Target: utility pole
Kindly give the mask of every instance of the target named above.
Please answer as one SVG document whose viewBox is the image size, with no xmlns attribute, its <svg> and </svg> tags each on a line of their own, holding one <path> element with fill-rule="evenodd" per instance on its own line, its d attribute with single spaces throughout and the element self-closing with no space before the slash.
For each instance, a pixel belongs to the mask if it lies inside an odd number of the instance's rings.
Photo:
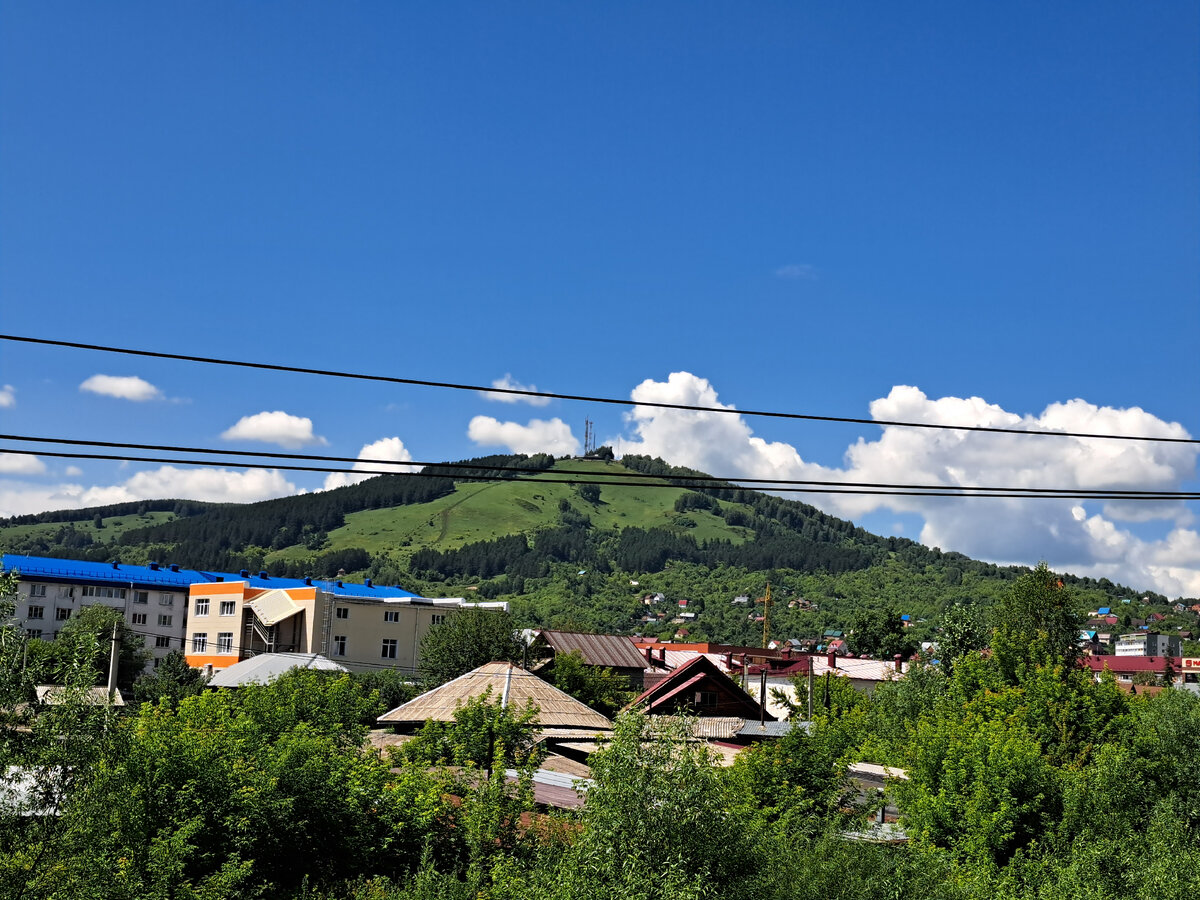
<svg viewBox="0 0 1200 900">
<path fill-rule="evenodd" d="M 762 648 L 767 649 L 770 638 L 770 619 L 771 597 L 771 588 L 769 580 L 766 586 L 765 596 L 758 600 L 764 604 L 763 627 Z"/>
<path fill-rule="evenodd" d="M 110 663 L 107 687 L 108 691 L 108 701 L 111 706 L 114 703 L 117 679 L 119 650 L 118 627 L 118 622 L 114 621 L 111 640 Z"/>
</svg>

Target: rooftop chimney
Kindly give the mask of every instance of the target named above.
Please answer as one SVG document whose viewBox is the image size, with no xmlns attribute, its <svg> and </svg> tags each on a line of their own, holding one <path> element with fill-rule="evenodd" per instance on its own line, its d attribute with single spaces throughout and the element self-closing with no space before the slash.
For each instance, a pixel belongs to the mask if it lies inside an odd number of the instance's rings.
<svg viewBox="0 0 1200 900">
<path fill-rule="evenodd" d="M 827 663 L 828 667 L 832 669 L 837 668 L 837 656 L 835 651 L 830 650 L 827 655 Z"/>
</svg>

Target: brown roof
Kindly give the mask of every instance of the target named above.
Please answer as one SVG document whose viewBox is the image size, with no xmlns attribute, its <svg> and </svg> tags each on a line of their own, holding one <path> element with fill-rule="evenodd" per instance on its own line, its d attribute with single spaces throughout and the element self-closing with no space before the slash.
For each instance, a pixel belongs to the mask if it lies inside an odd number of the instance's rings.
<svg viewBox="0 0 1200 900">
<path fill-rule="evenodd" d="M 647 666 L 645 658 L 630 638 L 612 635 L 593 634 L 546 630 L 542 630 L 541 638 L 557 653 L 579 652 L 587 664 L 615 668 L 626 668 L 643 669 Z"/>
<path fill-rule="evenodd" d="M 532 673 L 510 663 L 492 662 L 479 667 L 388 712 L 377 720 L 381 724 L 422 723 L 429 720 L 453 721 L 455 710 L 469 699 L 483 695 L 490 688 L 492 698 L 496 701 L 506 698 L 510 705 L 523 708 L 530 699 L 539 708 L 538 725 L 543 729 L 567 728 L 594 731 L 610 731 L 612 727 L 610 720 Z"/>
</svg>

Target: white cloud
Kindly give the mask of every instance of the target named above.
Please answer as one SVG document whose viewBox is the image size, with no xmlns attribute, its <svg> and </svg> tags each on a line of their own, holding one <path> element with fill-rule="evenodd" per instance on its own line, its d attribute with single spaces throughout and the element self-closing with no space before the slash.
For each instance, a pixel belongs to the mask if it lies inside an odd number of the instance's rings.
<svg viewBox="0 0 1200 900">
<path fill-rule="evenodd" d="M 68 477 L 77 477 L 83 475 L 83 470 L 77 466 L 71 465 L 64 470 L 64 475 Z"/>
<path fill-rule="evenodd" d="M 18 474 L 23 475 L 44 473 L 46 469 L 45 464 L 35 456 L 22 454 L 6 453 L 0 453 L 0 474 Z"/>
<path fill-rule="evenodd" d="M 741 415 L 636 407 L 626 417 L 635 439 L 622 438 L 623 452 L 649 454 L 716 475 L 768 478 L 969 486 L 1177 490 L 1195 474 L 1196 445 L 1063 437 L 1039 437 L 884 426 L 878 439 L 860 439 L 846 450 L 844 466 L 829 467 L 805 461 L 793 446 L 757 438 Z M 1200 548 L 1200 534 L 1185 527 L 1193 518 L 1183 504 L 1127 501 L 1102 504 L 1101 511 L 1089 511 L 1078 501 L 1050 499 L 976 499 L 827 494 L 799 496 L 837 515 L 852 519 L 877 510 L 919 514 L 924 520 L 920 541 L 995 562 L 1031 564 L 1045 558 L 1054 567 L 1175 595 L 1200 596 L 1200 560 L 1187 562 L 1191 548 Z M 1188 438 L 1186 429 L 1137 408 L 1098 407 L 1079 399 L 1049 405 L 1039 416 L 1015 414 L 977 397 L 929 399 L 916 387 L 898 386 L 870 405 L 873 419 Z M 634 388 L 632 400 L 724 407 L 709 381 L 686 372 L 676 372 L 664 382 L 646 381 Z M 1171 521 L 1175 529 L 1162 541 L 1145 541 L 1120 525 L 1154 518 Z"/>
<path fill-rule="evenodd" d="M 557 417 L 549 420 L 532 419 L 526 426 L 513 422 L 501 422 L 494 418 L 486 416 L 476 416 L 470 420 L 467 433 L 470 439 L 479 445 L 507 447 L 511 452 L 528 454 L 545 453 L 556 455 L 576 455 L 580 449 L 580 443 L 573 435 L 569 426 Z"/>
<path fill-rule="evenodd" d="M 11 385 L 5 384 L 0 389 L 0 408 L 13 408 L 16 404 L 16 389 Z"/>
<path fill-rule="evenodd" d="M 546 406 L 551 402 L 551 398 L 547 397 L 530 396 L 502 393 L 480 392 L 484 398 L 491 401 L 514 404 L 523 403 L 538 407 Z M 536 386 L 522 384 L 513 379 L 512 374 L 506 373 L 504 377 L 493 380 L 492 384 L 494 388 L 509 390 L 536 391 Z"/>
<path fill-rule="evenodd" d="M 774 274 L 779 278 L 787 280 L 816 280 L 817 276 L 817 271 L 815 267 L 809 264 L 789 264 L 776 269 Z"/>
<path fill-rule="evenodd" d="M 411 460 L 412 456 L 399 437 L 387 437 L 363 446 L 358 456 L 359 461 L 351 467 L 356 470 L 372 470 L 372 474 L 382 471 L 392 471 L 400 473 L 419 471 L 420 466 L 388 465 L 385 461 L 403 462 Z M 354 475 L 339 472 L 328 474 L 324 484 L 324 490 L 355 484 L 374 476 L 373 474 Z"/>
<path fill-rule="evenodd" d="M 316 444 L 323 445 L 328 443 L 324 438 L 314 434 L 312 420 L 306 417 L 293 416 L 282 411 L 265 411 L 254 415 L 242 417 L 236 424 L 222 433 L 221 437 L 226 440 L 240 440 L 273 443 L 285 448 L 294 449 Z"/>
<path fill-rule="evenodd" d="M 96 374 L 83 381 L 78 388 L 82 391 L 137 402 L 143 402 L 161 398 L 161 393 L 157 387 L 137 376 L 117 376 Z"/>
<path fill-rule="evenodd" d="M 277 470 L 253 469 L 238 471 L 210 468 L 182 469 L 164 465 L 158 469 L 139 472 L 120 484 L 88 487 L 70 482 L 43 486 L 15 481 L 0 482 L 0 515 L 8 516 L 62 509 L 77 508 L 138 500 L 175 498 L 217 502 L 246 503 L 296 494 L 299 490 Z"/>
</svg>

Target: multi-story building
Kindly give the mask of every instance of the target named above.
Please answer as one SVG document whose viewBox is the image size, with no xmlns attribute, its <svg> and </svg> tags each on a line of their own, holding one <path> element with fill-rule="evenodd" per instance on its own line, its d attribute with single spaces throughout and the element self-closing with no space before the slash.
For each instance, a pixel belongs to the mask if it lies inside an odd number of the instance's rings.
<svg viewBox="0 0 1200 900">
<path fill-rule="evenodd" d="M 1156 632 L 1148 631 L 1122 635 L 1116 641 L 1115 650 L 1115 656 L 1162 656 L 1179 657 L 1181 652 L 1181 639 L 1177 636 L 1162 635 Z"/>
<path fill-rule="evenodd" d="M 107 606 L 120 611 L 129 630 L 142 636 L 153 666 L 172 649 L 181 649 L 186 626 L 188 592 L 191 584 L 206 574 L 171 565 L 138 566 L 4 554 L 3 570 L 19 573 L 16 619 L 31 637 L 53 640 L 73 614 L 92 605 Z"/>
<path fill-rule="evenodd" d="M 19 573 L 16 621 L 30 636 L 52 640 L 75 612 L 98 603 L 121 611 L 128 630 L 143 637 L 154 667 L 171 649 L 184 650 L 190 665 L 217 670 L 264 651 L 320 652 L 354 670 L 387 666 L 413 672 L 419 664 L 418 647 L 427 630 L 441 623 L 450 610 L 471 606 L 493 610 L 508 610 L 505 603 L 468 604 L 464 599 L 425 599 L 400 588 L 326 580 L 274 578 L 265 572 L 215 573 L 153 563 L 144 566 L 4 554 L 2 569 Z"/>
<path fill-rule="evenodd" d="M 245 572 L 222 582 L 202 582 L 191 585 L 186 658 L 193 667 L 219 669 L 262 652 L 320 653 L 352 670 L 384 666 L 414 672 L 419 664 L 419 645 L 430 629 L 442 623 L 450 611 L 468 606 L 495 611 L 508 610 L 504 602 L 469 603 L 462 599 L 426 599 L 396 587 L 377 586 L 369 579 L 360 585 L 334 580 L 268 578 L 264 572 L 252 580 Z"/>
</svg>

